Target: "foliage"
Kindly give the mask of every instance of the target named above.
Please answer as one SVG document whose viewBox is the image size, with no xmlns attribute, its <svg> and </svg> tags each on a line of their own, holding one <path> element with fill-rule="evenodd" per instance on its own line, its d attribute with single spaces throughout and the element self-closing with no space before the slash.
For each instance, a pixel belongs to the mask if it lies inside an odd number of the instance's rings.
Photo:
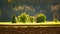
<svg viewBox="0 0 60 34">
<path fill-rule="evenodd" d="M 35 17 L 33 16 L 32 16 L 29 18 L 30 22 L 34 22 L 35 21 Z"/>
<path fill-rule="evenodd" d="M 17 23 L 18 21 L 16 17 L 14 15 L 12 18 L 12 23 Z"/>
<path fill-rule="evenodd" d="M 23 23 L 27 22 L 29 14 L 28 16 L 26 13 L 22 13 L 19 17 L 18 15 L 19 22 L 23 22 Z"/>
<path fill-rule="evenodd" d="M 37 23 L 41 22 L 45 22 L 46 20 L 46 16 L 43 14 L 38 14 L 37 19 L 36 17 L 36 21 Z"/>
<path fill-rule="evenodd" d="M 58 22 L 58 19 L 56 18 L 55 17 L 54 22 Z"/>
</svg>

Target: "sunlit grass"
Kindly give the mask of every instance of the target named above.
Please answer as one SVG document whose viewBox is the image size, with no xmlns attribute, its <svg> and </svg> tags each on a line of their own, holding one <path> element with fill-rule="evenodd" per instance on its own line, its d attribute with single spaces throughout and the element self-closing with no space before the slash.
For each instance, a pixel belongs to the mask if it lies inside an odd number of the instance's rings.
<svg viewBox="0 0 60 34">
<path fill-rule="evenodd" d="M 49 24 L 47 25 L 52 24 L 60 24 L 60 22 L 43 22 L 39 23 L 33 22 L 34 23 L 28 22 L 24 23 L 20 22 L 15 23 L 9 22 L 0 22 L 0 26 L 1 24 L 4 25 L 38 25 L 43 24 L 41 25 L 45 25 Z"/>
</svg>

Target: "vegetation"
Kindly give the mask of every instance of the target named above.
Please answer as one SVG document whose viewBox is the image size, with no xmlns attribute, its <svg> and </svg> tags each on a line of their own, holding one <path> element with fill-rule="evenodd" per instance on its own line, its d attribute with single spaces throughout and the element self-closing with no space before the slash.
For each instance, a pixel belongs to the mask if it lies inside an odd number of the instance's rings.
<svg viewBox="0 0 60 34">
<path fill-rule="evenodd" d="M 12 18 L 12 23 L 17 23 L 18 21 L 16 17 L 14 15 Z"/>
<path fill-rule="evenodd" d="M 34 22 L 35 21 L 35 17 L 33 16 L 30 17 L 30 22 Z"/>
<path fill-rule="evenodd" d="M 56 18 L 55 17 L 54 22 L 58 22 L 58 19 Z"/>
<path fill-rule="evenodd" d="M 36 21 L 36 23 L 45 22 L 46 20 L 46 16 L 43 14 L 38 14 L 37 18 L 36 18 L 33 16 L 28 17 L 30 16 L 25 13 L 23 13 L 19 16 L 18 17 L 18 21 L 23 23 L 30 22 L 32 23 Z M 12 23 L 16 23 L 17 21 L 17 19 L 14 15 L 12 18 Z"/>
<path fill-rule="evenodd" d="M 47 21 L 46 20 L 46 16 L 43 14 L 38 14 L 37 18 L 36 19 L 37 24 L 38 23 Z"/>
<path fill-rule="evenodd" d="M 29 14 L 28 16 L 26 13 L 22 13 L 18 18 L 19 18 L 19 22 L 23 22 L 23 23 L 27 22 Z"/>
</svg>

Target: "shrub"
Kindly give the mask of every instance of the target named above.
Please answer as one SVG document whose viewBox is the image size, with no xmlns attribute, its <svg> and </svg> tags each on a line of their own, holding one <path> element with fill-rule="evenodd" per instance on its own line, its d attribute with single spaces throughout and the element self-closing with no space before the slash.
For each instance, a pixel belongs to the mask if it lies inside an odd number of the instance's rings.
<svg viewBox="0 0 60 34">
<path fill-rule="evenodd" d="M 17 23 L 18 21 L 16 17 L 14 15 L 12 18 L 12 23 Z"/>
<path fill-rule="evenodd" d="M 37 19 L 36 17 L 36 21 L 37 23 L 41 22 L 45 22 L 46 20 L 46 16 L 43 14 L 38 14 Z"/>
<path fill-rule="evenodd" d="M 27 22 L 29 14 L 28 16 L 26 13 L 23 13 L 18 17 L 19 21 L 19 22 L 23 22 L 23 23 Z"/>
<path fill-rule="evenodd" d="M 30 22 L 34 22 L 35 21 L 35 17 L 32 16 L 29 18 Z"/>
<path fill-rule="evenodd" d="M 55 17 L 54 22 L 58 22 L 58 19 L 56 18 Z"/>
</svg>

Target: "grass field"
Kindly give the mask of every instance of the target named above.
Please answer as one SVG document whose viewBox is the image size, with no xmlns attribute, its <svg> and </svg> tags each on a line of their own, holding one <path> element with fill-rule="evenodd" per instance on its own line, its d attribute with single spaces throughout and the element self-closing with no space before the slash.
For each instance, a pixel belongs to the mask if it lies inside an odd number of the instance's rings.
<svg viewBox="0 0 60 34">
<path fill-rule="evenodd" d="M 8 29 L 8 27 L 12 28 L 16 28 L 20 27 L 24 28 L 31 27 L 60 27 L 60 22 L 47 22 L 37 23 L 33 22 L 33 23 L 28 22 L 24 23 L 20 22 L 16 23 L 8 22 L 0 22 L 0 27 L 7 27 Z"/>
<path fill-rule="evenodd" d="M 33 23 L 28 22 L 24 23 L 20 22 L 15 23 L 9 22 L 0 22 L 0 25 L 3 25 L 1 24 L 6 25 L 35 25 L 44 24 L 42 25 L 49 24 L 47 25 L 52 24 L 60 24 L 60 22 L 48 22 L 36 23 L 35 22 Z"/>
</svg>

